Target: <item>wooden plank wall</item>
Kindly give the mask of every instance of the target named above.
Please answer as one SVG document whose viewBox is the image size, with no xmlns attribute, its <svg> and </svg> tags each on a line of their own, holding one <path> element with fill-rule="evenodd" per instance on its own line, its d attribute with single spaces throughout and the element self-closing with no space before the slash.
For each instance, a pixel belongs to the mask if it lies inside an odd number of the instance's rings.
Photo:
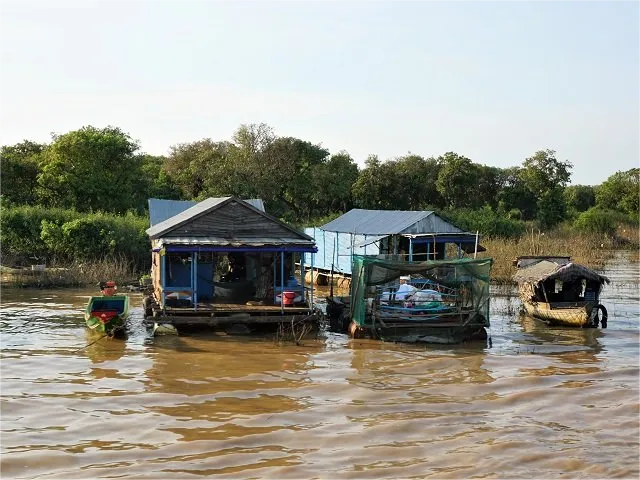
<svg viewBox="0 0 640 480">
<path fill-rule="evenodd" d="M 231 238 L 237 237 L 248 238 L 262 238 L 266 237 L 277 238 L 301 238 L 299 236 L 279 223 L 261 215 L 236 202 L 231 202 L 210 213 L 196 219 L 164 235 L 165 238 L 172 238 L 190 236 L 209 236 Z"/>
</svg>

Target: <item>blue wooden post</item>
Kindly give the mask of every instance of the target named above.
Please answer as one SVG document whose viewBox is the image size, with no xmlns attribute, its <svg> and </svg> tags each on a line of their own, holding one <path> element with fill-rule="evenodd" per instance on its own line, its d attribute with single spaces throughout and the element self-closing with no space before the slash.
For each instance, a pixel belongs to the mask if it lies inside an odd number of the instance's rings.
<svg viewBox="0 0 640 480">
<path fill-rule="evenodd" d="M 198 255 L 196 252 L 192 252 L 192 290 L 193 288 L 192 294 L 192 298 L 194 305 L 194 310 L 197 310 L 197 304 L 198 300 L 197 293 L 197 268 L 198 266 L 197 261 Z"/>
<path fill-rule="evenodd" d="M 285 310 L 284 309 L 284 250 L 282 250 L 280 254 L 281 273 L 280 277 L 281 283 L 281 311 Z"/>
<path fill-rule="evenodd" d="M 326 233 L 323 229 L 322 232 L 322 265 L 327 266 L 327 244 Z M 315 238 L 316 237 L 315 232 L 316 234 L 315 228 L 313 231 L 313 238 Z M 314 253 L 312 253 L 310 258 L 313 258 Z"/>
<path fill-rule="evenodd" d="M 274 252 L 273 271 L 273 301 L 275 305 L 277 293 L 276 284 L 276 266 L 277 254 L 278 253 Z"/>
<path fill-rule="evenodd" d="M 314 272 L 313 268 L 314 266 L 313 257 L 312 255 L 311 266 L 311 281 L 310 302 L 310 309 L 313 309 L 314 301 L 314 277 L 313 272 Z"/>
<path fill-rule="evenodd" d="M 164 311 L 165 306 L 165 302 L 166 272 L 166 256 L 161 250 L 160 255 L 160 269 L 161 291 L 161 307 Z"/>
<path fill-rule="evenodd" d="M 409 261 L 412 261 L 413 259 L 413 246 L 412 237 L 409 237 Z"/>
</svg>

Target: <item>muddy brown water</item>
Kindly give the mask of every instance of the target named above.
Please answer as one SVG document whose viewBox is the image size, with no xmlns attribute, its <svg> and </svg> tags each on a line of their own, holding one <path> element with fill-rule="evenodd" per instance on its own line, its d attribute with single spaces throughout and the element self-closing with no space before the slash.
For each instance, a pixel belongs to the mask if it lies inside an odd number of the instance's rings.
<svg viewBox="0 0 640 480">
<path fill-rule="evenodd" d="M 551 328 L 518 314 L 519 302 L 513 290 L 495 289 L 492 299 L 490 342 L 457 346 L 409 345 L 357 340 L 324 331 L 300 346 L 277 344 L 270 338 L 216 336 L 203 333 L 174 337 L 152 337 L 142 324 L 141 296 L 134 294 L 127 339 L 102 340 L 83 348 L 96 339 L 84 329 L 82 311 L 90 290 L 3 290 L 1 312 L 1 478 L 330 478 L 637 478 L 639 474 L 639 267 L 622 254 L 604 270 L 614 283 L 605 289 L 602 301 L 609 310 L 609 328 L 593 330 Z"/>
</svg>

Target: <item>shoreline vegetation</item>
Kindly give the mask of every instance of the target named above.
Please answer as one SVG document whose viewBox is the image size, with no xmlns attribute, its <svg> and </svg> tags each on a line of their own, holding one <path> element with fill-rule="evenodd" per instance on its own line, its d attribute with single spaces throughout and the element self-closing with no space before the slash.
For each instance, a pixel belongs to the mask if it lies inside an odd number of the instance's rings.
<svg viewBox="0 0 640 480">
<path fill-rule="evenodd" d="M 27 140 L 0 148 L 2 180 L 0 227 L 2 286 L 46 287 L 89 286 L 106 279 L 130 286 L 151 269 L 148 199 L 200 201 L 210 197 L 232 197 L 263 200 L 269 214 L 297 228 L 320 226 L 355 208 L 412 211 L 432 211 L 467 232 L 479 232 L 480 241 L 494 261 L 492 283 L 509 283 L 514 270 L 511 262 L 519 255 L 564 255 L 592 268 L 601 268 L 613 250 L 638 249 L 640 167 L 617 172 L 595 185 L 571 185 L 573 162 L 557 157 L 554 149 L 541 149 L 505 168 L 482 164 L 452 150 L 429 158 L 413 153 L 382 159 L 375 155 L 356 160 L 345 151 L 334 152 L 304 139 L 276 135 L 270 125 L 242 123 L 229 140 L 208 138 L 172 145 L 167 155 L 148 155 L 130 134 L 113 125 L 101 128 L 88 125 L 62 134 L 52 134 L 51 142 L 43 144 Z"/>
<path fill-rule="evenodd" d="M 512 261 L 517 257 L 523 255 L 547 255 L 570 256 L 573 261 L 601 271 L 608 259 L 612 259 L 617 251 L 628 251 L 632 253 L 631 259 L 635 262 L 639 262 L 640 228 L 619 227 L 615 235 L 585 234 L 559 230 L 548 232 L 529 233 L 517 239 L 493 238 L 483 239 L 482 244 L 487 250 L 478 254 L 479 258 L 490 257 L 494 259 L 490 282 L 495 285 L 506 285 L 513 284 L 512 275 L 516 272 Z M 137 269 L 135 262 L 121 258 L 103 258 L 99 260 L 47 266 L 42 264 L 16 268 L 0 266 L 0 282 L 3 288 L 61 288 L 94 286 L 106 279 L 115 280 L 122 289 L 132 285 L 132 290 L 139 286 L 141 278 L 150 273 L 146 270 Z"/>
<path fill-rule="evenodd" d="M 142 277 L 149 272 L 136 270 L 134 262 L 121 258 L 105 258 L 100 260 L 47 266 L 46 264 L 37 264 L 25 267 L 18 267 L 0 266 L 0 283 L 3 288 L 72 288 L 97 286 L 100 281 L 115 280 L 119 287 L 124 289 L 127 285 L 138 286 Z"/>
</svg>

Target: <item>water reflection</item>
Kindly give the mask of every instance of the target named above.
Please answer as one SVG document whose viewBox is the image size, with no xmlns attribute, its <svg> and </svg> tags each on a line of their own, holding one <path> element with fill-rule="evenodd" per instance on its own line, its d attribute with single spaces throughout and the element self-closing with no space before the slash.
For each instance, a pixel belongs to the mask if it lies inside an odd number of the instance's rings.
<svg viewBox="0 0 640 480">
<path fill-rule="evenodd" d="M 603 348 L 598 339 L 603 336 L 603 330 L 594 328 L 578 328 L 551 326 L 531 316 L 522 313 L 517 317 L 523 330 L 528 336 L 526 340 L 518 340 L 524 343 L 536 344 L 546 348 L 540 353 L 546 353 L 566 351 L 583 350 L 589 351 L 595 354 L 599 353 Z"/>
<path fill-rule="evenodd" d="M 126 353 L 126 339 L 118 337 L 113 338 L 85 328 L 85 333 L 84 337 L 87 346 L 83 349 L 86 354 L 93 363 L 99 363 L 118 360 Z"/>
</svg>

